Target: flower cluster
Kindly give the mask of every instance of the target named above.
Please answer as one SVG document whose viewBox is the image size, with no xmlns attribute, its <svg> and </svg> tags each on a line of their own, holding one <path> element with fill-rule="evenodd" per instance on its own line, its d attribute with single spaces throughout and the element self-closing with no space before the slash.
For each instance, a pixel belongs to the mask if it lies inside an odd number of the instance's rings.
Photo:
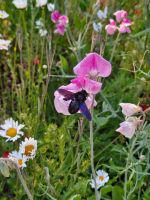
<svg viewBox="0 0 150 200">
<path fill-rule="evenodd" d="M 56 28 L 54 32 L 55 33 L 56 33 L 63 36 L 66 30 L 66 29 L 68 22 L 68 17 L 65 15 L 61 15 L 59 11 L 58 10 L 54 10 L 51 15 L 51 19 L 53 23 L 55 23 Z"/>
<path fill-rule="evenodd" d="M 26 163 L 29 159 L 33 159 L 35 157 L 37 149 L 37 141 L 33 138 L 29 137 L 31 138 L 25 138 L 25 140 L 21 142 L 21 143 L 19 146 L 19 151 L 5 152 L 3 155 L 3 157 L 8 158 L 15 162 L 19 168 L 23 168 L 26 167 Z M 22 136 L 24 135 L 24 132 L 21 130 L 25 127 L 24 126 L 23 124 L 19 124 L 18 121 L 14 121 L 11 117 L 10 119 L 5 120 L 4 124 L 1 124 L 0 127 L 1 128 L 0 132 L 0 136 L 6 138 L 6 143 L 7 141 L 11 141 L 13 142 L 17 140 Z"/>
<path fill-rule="evenodd" d="M 98 189 L 103 186 L 104 186 L 104 184 L 108 182 L 109 178 L 108 173 L 106 173 L 106 172 L 102 170 L 99 170 L 95 173 L 97 174 L 96 178 L 95 182 L 96 180 L 96 187 L 95 184 L 94 179 L 91 179 L 90 184 L 92 188 L 96 188 L 95 187 Z"/>
<path fill-rule="evenodd" d="M 121 33 L 129 33 L 131 32 L 130 27 L 132 24 L 131 20 L 127 18 L 128 13 L 127 12 L 123 10 L 120 10 L 114 13 L 114 14 L 116 18 L 116 21 L 112 19 L 110 19 L 110 23 L 107 25 L 106 25 L 105 29 L 107 33 L 107 34 L 112 35 L 118 30 Z M 119 26 L 120 27 L 118 27 L 116 22 L 120 23 Z"/>
<path fill-rule="evenodd" d="M 126 137 L 130 139 L 132 138 L 136 131 L 143 121 L 142 119 L 141 121 L 141 115 L 143 111 L 142 112 L 142 107 L 129 103 L 120 103 L 121 109 L 122 107 L 122 112 L 125 116 L 125 121 L 121 123 L 120 122 L 120 127 L 115 131 L 119 132 Z M 140 117 L 134 116 L 136 114 L 140 114 Z"/>
<path fill-rule="evenodd" d="M 70 91 L 74 93 L 84 90 L 87 92 L 88 96 L 85 102 L 86 106 L 90 109 L 93 103 L 93 106 L 96 106 L 96 101 L 93 102 L 93 95 L 94 95 L 101 91 L 102 83 L 98 81 L 99 76 L 100 77 L 107 77 L 110 75 L 111 71 L 111 64 L 101 56 L 96 53 L 89 53 L 84 59 L 75 66 L 73 70 L 76 76 L 77 77 L 72 80 L 71 79 L 71 83 L 65 86 L 61 86 L 60 89 L 64 89 L 68 91 Z M 71 101 L 70 100 L 66 101 L 64 100 L 64 96 L 57 91 L 54 94 L 55 97 L 54 102 L 55 107 L 58 113 L 62 113 L 65 115 L 70 115 L 68 108 Z"/>
</svg>

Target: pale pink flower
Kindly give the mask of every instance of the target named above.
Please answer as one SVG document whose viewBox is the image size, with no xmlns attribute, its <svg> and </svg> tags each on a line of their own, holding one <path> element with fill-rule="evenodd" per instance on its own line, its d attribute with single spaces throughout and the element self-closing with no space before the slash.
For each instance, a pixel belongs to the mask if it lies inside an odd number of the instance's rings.
<svg viewBox="0 0 150 200">
<path fill-rule="evenodd" d="M 56 24 L 56 30 L 55 28 L 54 33 L 58 34 L 63 36 L 65 32 L 65 30 L 66 30 L 64 25 L 58 24 Z"/>
<path fill-rule="evenodd" d="M 54 102 L 55 108 L 58 113 L 61 113 L 65 115 L 70 115 L 69 111 L 68 110 L 69 105 L 71 101 L 71 100 L 66 101 L 64 100 L 64 96 L 62 95 L 57 91 L 55 91 L 54 95 L 55 97 Z M 62 88 L 60 89 L 66 89 L 64 90 L 70 91 L 74 93 L 81 91 L 82 89 L 86 89 L 85 90 L 87 89 L 83 87 L 83 88 L 78 85 L 74 83 L 69 83 L 71 84 L 64 86 L 62 86 L 58 89 Z M 86 100 L 85 102 L 89 110 L 91 108 L 93 100 L 93 98 L 89 95 Z M 97 103 L 95 102 L 97 101 L 94 101 L 94 105 L 95 107 Z"/>
<path fill-rule="evenodd" d="M 130 139 L 132 138 L 135 133 L 135 132 L 140 124 L 141 124 L 142 120 L 138 119 L 140 118 L 134 117 L 129 117 L 127 120 L 121 123 L 120 122 L 120 127 L 115 131 L 119 132 L 126 137 Z"/>
<path fill-rule="evenodd" d="M 130 33 L 131 31 L 129 27 L 130 25 L 131 27 L 132 23 L 129 19 L 124 19 L 120 25 L 120 27 L 118 29 L 120 33 Z"/>
<path fill-rule="evenodd" d="M 66 26 L 67 25 L 69 21 L 67 16 L 65 15 L 61 15 L 58 20 L 58 23 L 63 26 Z"/>
<path fill-rule="evenodd" d="M 118 10 L 120 11 L 116 11 L 114 14 L 116 17 L 117 22 L 121 22 L 124 18 L 126 18 L 128 14 L 127 13 L 127 12 L 123 10 Z"/>
<path fill-rule="evenodd" d="M 74 70 L 74 73 L 78 76 L 85 77 L 83 76 L 95 79 L 98 77 L 107 77 L 111 74 L 112 66 L 111 68 L 111 63 L 103 58 L 103 57 L 96 53 L 88 53 L 87 56 L 76 65 L 73 70 Z"/>
<path fill-rule="evenodd" d="M 57 10 L 56 10 L 52 12 L 51 15 L 51 19 L 54 23 L 58 22 L 59 18 L 61 15 L 59 11 Z"/>
<path fill-rule="evenodd" d="M 116 23 L 113 19 L 110 19 L 110 23 L 107 25 L 106 25 L 105 29 L 107 33 L 107 34 L 112 35 L 118 30 L 118 26 L 117 28 Z"/>
<path fill-rule="evenodd" d="M 122 109 L 122 113 L 126 116 L 128 117 L 142 111 L 142 108 L 141 107 L 131 103 L 122 103 L 118 104 L 120 105 Z"/>
</svg>

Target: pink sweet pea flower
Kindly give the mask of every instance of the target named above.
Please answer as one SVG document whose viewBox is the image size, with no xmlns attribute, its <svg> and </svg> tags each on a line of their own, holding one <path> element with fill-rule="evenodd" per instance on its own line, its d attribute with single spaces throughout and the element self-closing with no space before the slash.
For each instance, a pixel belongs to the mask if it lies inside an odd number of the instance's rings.
<svg viewBox="0 0 150 200">
<path fill-rule="evenodd" d="M 66 26 L 67 25 L 69 21 L 67 16 L 65 15 L 61 15 L 59 18 L 58 23 L 62 25 L 62 26 Z"/>
<path fill-rule="evenodd" d="M 77 84 L 76 85 L 79 90 L 81 90 L 81 88 L 85 90 L 87 90 L 85 91 L 89 94 L 98 94 L 96 93 L 100 92 L 102 85 L 102 83 L 95 81 L 85 77 L 78 77 L 76 78 L 72 80 L 71 79 L 71 83 Z"/>
<path fill-rule="evenodd" d="M 112 35 L 117 31 L 118 27 L 116 26 L 116 22 L 112 19 L 110 19 L 110 24 L 106 25 L 105 29 L 107 33 L 107 34 Z"/>
<path fill-rule="evenodd" d="M 127 138 L 131 139 L 135 133 L 135 132 L 140 124 L 141 124 L 142 120 L 138 119 L 140 118 L 134 117 L 129 117 L 127 120 L 121 123 L 120 122 L 120 127 L 115 131 L 119 132 Z"/>
<path fill-rule="evenodd" d="M 134 104 L 128 103 L 121 103 L 118 105 L 120 105 L 122 109 L 122 113 L 126 116 L 128 117 L 133 115 L 139 112 L 142 112 L 142 108 L 141 107 Z"/>
<path fill-rule="evenodd" d="M 51 19 L 54 23 L 58 22 L 59 18 L 61 15 L 59 11 L 57 10 L 56 10 L 52 12 L 51 15 Z"/>
<path fill-rule="evenodd" d="M 129 27 L 130 25 L 131 27 L 132 23 L 129 19 L 124 19 L 120 25 L 120 27 L 118 29 L 120 33 L 130 33 L 131 31 Z"/>
<path fill-rule="evenodd" d="M 79 76 L 84 77 L 88 77 L 94 79 L 95 79 L 100 76 L 101 77 L 108 77 L 111 73 L 111 68 L 112 70 L 111 63 L 103 58 L 103 57 L 96 53 L 88 53 L 87 56 L 76 65 L 73 70 L 76 75 Z"/>
<path fill-rule="evenodd" d="M 64 25 L 58 24 L 56 24 L 56 30 L 55 28 L 54 33 L 58 34 L 63 36 L 65 32 L 65 30 L 66 30 Z"/>
<path fill-rule="evenodd" d="M 123 10 L 118 10 L 120 11 L 116 11 L 114 14 L 116 17 L 117 22 L 121 22 L 123 19 L 127 17 L 127 12 Z"/>
<path fill-rule="evenodd" d="M 71 101 L 71 100 L 66 101 L 64 100 L 64 96 L 62 95 L 57 91 L 55 91 L 54 95 L 55 97 L 54 102 L 55 108 L 58 113 L 61 113 L 65 115 L 70 115 L 69 111 L 68 110 L 69 105 Z M 70 85 L 64 86 L 62 86 L 58 89 L 62 88 L 60 89 L 64 89 L 70 91 L 74 93 L 81 91 L 83 89 L 87 90 L 85 89 L 87 88 L 81 87 L 77 84 L 73 83 L 68 84 Z M 92 101 L 93 101 L 91 96 L 89 95 L 86 100 L 85 102 L 88 108 L 89 109 L 90 109 L 92 105 Z M 95 107 L 97 103 L 95 102 L 97 101 L 94 101 L 94 105 Z M 75 82 L 79 82 L 76 80 L 72 81 Z"/>
</svg>

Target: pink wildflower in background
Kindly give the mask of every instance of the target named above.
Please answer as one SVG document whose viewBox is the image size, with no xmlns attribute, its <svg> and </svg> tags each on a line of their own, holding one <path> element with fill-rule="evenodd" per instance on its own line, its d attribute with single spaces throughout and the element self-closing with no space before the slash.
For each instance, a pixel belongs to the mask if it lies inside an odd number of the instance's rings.
<svg viewBox="0 0 150 200">
<path fill-rule="evenodd" d="M 116 18 L 117 23 L 118 22 L 120 22 L 125 18 L 126 18 L 128 14 L 127 15 L 127 11 L 121 10 L 119 10 L 114 13 L 114 14 Z"/>
<path fill-rule="evenodd" d="M 61 15 L 59 11 L 58 10 L 54 10 L 56 11 L 53 11 L 51 15 L 51 19 L 54 23 L 58 22 L 59 18 Z"/>
<path fill-rule="evenodd" d="M 110 19 L 110 23 L 107 25 L 106 25 L 105 29 L 107 33 L 107 34 L 112 35 L 116 32 L 118 28 L 117 29 L 116 22 L 112 19 Z"/>
<path fill-rule="evenodd" d="M 110 23 L 106 25 L 105 29 L 108 35 L 113 35 L 117 30 L 121 33 L 129 33 L 131 32 L 130 27 L 133 24 L 130 19 L 127 18 L 128 13 L 126 12 L 128 11 L 120 10 L 114 13 L 114 14 L 116 17 L 116 21 L 112 19 L 110 19 Z M 118 24 L 116 23 L 117 21 L 118 23 Z"/>
<path fill-rule="evenodd" d="M 122 109 L 122 113 L 126 116 L 128 117 L 142 111 L 142 108 L 141 107 L 134 104 L 128 103 L 120 103 L 120 105 Z"/>
<path fill-rule="evenodd" d="M 61 15 L 59 11 L 58 10 L 54 10 L 56 11 L 53 11 L 51 15 L 51 19 L 55 24 L 56 30 L 55 28 L 54 33 L 56 33 L 63 36 L 66 30 L 67 25 L 69 21 L 67 16 L 65 15 Z"/>
<path fill-rule="evenodd" d="M 120 25 L 120 27 L 118 29 L 120 33 L 130 33 L 131 31 L 129 27 L 129 26 L 133 25 L 132 24 L 131 20 L 127 19 L 124 19 Z"/>
<path fill-rule="evenodd" d="M 121 123 L 120 122 L 120 127 L 115 131 L 119 132 L 126 137 L 130 139 L 132 138 L 135 133 L 135 132 L 140 124 L 141 124 L 142 120 L 138 119 L 140 118 L 134 117 L 129 117 L 127 120 Z"/>
</svg>

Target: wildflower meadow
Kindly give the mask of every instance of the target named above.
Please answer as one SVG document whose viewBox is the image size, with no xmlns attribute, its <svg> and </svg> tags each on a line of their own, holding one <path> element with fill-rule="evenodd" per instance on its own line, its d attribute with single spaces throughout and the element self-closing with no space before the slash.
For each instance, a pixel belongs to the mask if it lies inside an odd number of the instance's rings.
<svg viewBox="0 0 150 200">
<path fill-rule="evenodd" d="M 0 126 L 0 200 L 137 200 L 150 200 L 150 48 L 150 0 L 139 1 L 133 0 L 53 0 L 0 0 Z"/>
</svg>

